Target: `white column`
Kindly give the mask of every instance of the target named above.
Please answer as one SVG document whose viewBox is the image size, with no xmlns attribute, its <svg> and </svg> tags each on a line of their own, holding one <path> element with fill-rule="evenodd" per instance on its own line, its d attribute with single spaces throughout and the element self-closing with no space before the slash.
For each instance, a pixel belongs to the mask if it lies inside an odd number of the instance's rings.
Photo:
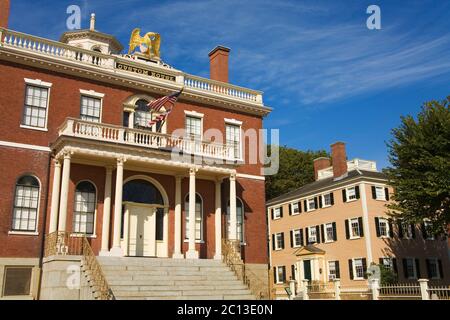
<svg viewBox="0 0 450 320">
<path fill-rule="evenodd" d="M 109 255 L 109 244 L 110 226 L 111 204 L 111 195 L 112 173 L 112 168 L 107 166 L 106 170 L 106 174 L 104 194 L 103 212 L 102 235 L 102 239 L 100 255 Z"/>
<path fill-rule="evenodd" d="M 58 231 L 66 231 L 67 210 L 69 185 L 70 177 L 71 155 L 68 151 L 64 155 L 63 168 L 62 175 L 61 192 L 60 197 L 59 216 Z"/>
<path fill-rule="evenodd" d="M 123 181 L 123 168 L 125 160 L 124 158 L 117 159 L 116 182 L 115 190 L 114 219 L 113 244 L 111 251 L 111 255 L 118 256 L 123 256 L 123 253 L 120 244 L 121 223 L 122 209 L 122 203 Z"/>
<path fill-rule="evenodd" d="M 235 175 L 234 173 L 230 175 L 230 224 L 229 239 L 232 240 L 237 240 L 237 221 L 236 200 L 236 173 Z"/>
<path fill-rule="evenodd" d="M 58 159 L 54 159 L 54 171 L 52 187 L 52 194 L 51 207 L 50 218 L 49 233 L 53 233 L 53 232 L 57 231 L 58 223 L 58 209 L 60 193 L 61 171 L 61 163 Z"/>
<path fill-rule="evenodd" d="M 365 238 L 366 252 L 368 265 L 375 261 L 373 261 L 371 237 L 371 230 L 369 224 L 369 218 L 368 207 L 367 202 L 366 187 L 364 183 L 361 183 L 359 186 L 361 198 L 362 210 L 363 216 L 364 240 Z"/>
<path fill-rule="evenodd" d="M 185 257 L 188 259 L 198 259 L 199 255 L 195 248 L 195 210 L 196 188 L 196 176 L 195 178 L 196 171 L 195 167 L 190 169 L 189 186 L 189 213 L 188 211 L 189 217 L 189 233 L 188 237 L 189 241 L 189 247 Z"/>
<path fill-rule="evenodd" d="M 221 251 L 222 247 L 222 219 L 221 196 L 221 184 L 222 180 L 220 179 L 215 182 L 215 254 L 214 259 L 218 260 L 222 260 L 222 255 Z"/>
<path fill-rule="evenodd" d="M 176 176 L 175 179 L 175 217 L 174 226 L 175 230 L 174 237 L 174 252 L 172 257 L 175 259 L 180 259 L 185 258 L 181 252 L 182 230 L 181 205 L 182 207 L 181 200 L 181 188 L 182 176 Z"/>
</svg>

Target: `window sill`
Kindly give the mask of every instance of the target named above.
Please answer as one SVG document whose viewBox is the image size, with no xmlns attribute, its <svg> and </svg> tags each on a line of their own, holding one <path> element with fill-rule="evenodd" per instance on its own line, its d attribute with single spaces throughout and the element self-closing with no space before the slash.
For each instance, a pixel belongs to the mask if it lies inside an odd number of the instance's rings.
<svg viewBox="0 0 450 320">
<path fill-rule="evenodd" d="M 318 210 L 316 209 L 309 209 L 305 212 L 312 212 Z"/>
<path fill-rule="evenodd" d="M 359 199 L 346 199 L 348 200 L 344 203 L 354 202 L 358 200 Z"/>
<path fill-rule="evenodd" d="M 361 236 L 357 236 L 353 237 L 350 237 L 349 240 L 354 240 L 361 239 Z"/>
<path fill-rule="evenodd" d="M 332 207 L 332 205 L 324 205 L 323 204 L 322 209 Z"/>
<path fill-rule="evenodd" d="M 385 202 L 388 200 L 384 199 L 377 199 L 379 198 L 373 200 Z"/>
<path fill-rule="evenodd" d="M 300 215 L 299 211 L 298 213 L 292 213 L 291 216 L 295 216 Z"/>
<path fill-rule="evenodd" d="M 327 240 L 323 242 L 326 244 L 329 243 L 333 243 L 336 241 L 332 240 Z"/>
<path fill-rule="evenodd" d="M 280 217 L 274 217 L 273 220 L 280 220 L 282 218 Z"/>
<path fill-rule="evenodd" d="M 357 281 L 364 281 L 367 279 L 363 278 L 355 278 L 352 280 Z"/>
<path fill-rule="evenodd" d="M 24 231 L 10 231 L 9 230 L 8 235 L 17 235 L 34 236 L 38 236 L 39 234 L 39 232 L 31 231 L 30 232 Z"/>
<path fill-rule="evenodd" d="M 282 251 L 284 249 L 280 248 L 275 248 L 274 252 L 275 251 Z"/>
<path fill-rule="evenodd" d="M 80 237 L 93 238 L 97 238 L 97 235 L 95 234 L 91 235 L 77 234 L 71 234 L 70 237 L 74 237 L 75 238 Z"/>
<path fill-rule="evenodd" d="M 206 242 L 203 240 L 195 240 L 195 243 L 203 244 Z M 184 243 L 189 243 L 189 241 L 190 240 L 186 239 L 185 238 Z"/>
<path fill-rule="evenodd" d="M 20 125 L 20 128 L 26 129 L 39 131 L 48 132 L 48 129 L 46 128 L 35 127 L 24 125 Z"/>
</svg>

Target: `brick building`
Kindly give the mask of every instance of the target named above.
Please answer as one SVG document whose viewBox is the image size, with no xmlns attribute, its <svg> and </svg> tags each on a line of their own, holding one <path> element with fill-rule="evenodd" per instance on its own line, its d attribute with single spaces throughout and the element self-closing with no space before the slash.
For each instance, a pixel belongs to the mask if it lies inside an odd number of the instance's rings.
<svg viewBox="0 0 450 320">
<path fill-rule="evenodd" d="M 420 278 L 428 278 L 433 284 L 446 284 L 450 283 L 449 264 L 447 253 L 447 240 L 433 236 L 427 229 L 427 221 L 420 225 L 411 225 L 390 219 L 386 212 L 392 190 L 384 174 L 376 170 L 376 162 L 358 159 L 347 161 L 345 143 L 339 142 L 331 146 L 332 162 L 327 158 L 319 158 L 314 161 L 315 182 L 311 183 L 273 199 L 267 202 L 270 240 L 270 264 L 273 276 L 272 286 L 278 298 L 287 297 L 285 290 L 291 279 L 297 280 L 297 288 L 303 284 L 303 280 L 319 283 L 326 283 L 339 278 L 342 285 L 349 287 L 367 286 L 367 268 L 373 263 L 386 266 L 397 274 L 399 282 L 415 281 Z"/>
<path fill-rule="evenodd" d="M 140 54 L 124 55 L 122 45 L 112 36 L 95 30 L 95 17 L 91 18 L 91 29 L 65 32 L 59 41 L 44 39 L 7 29 L 9 1 L 0 1 L 0 108 L 3 119 L 0 129 L 0 157 L 2 182 L 0 189 L 0 296 L 19 295 L 37 298 L 44 256 L 44 241 L 55 232 L 86 235 L 96 256 L 143 256 L 182 259 L 222 259 L 222 239 L 238 241 L 242 258 L 248 268 L 265 280 L 267 273 L 267 264 L 264 178 L 259 164 L 250 164 L 244 153 L 249 147 L 249 141 L 243 139 L 245 130 L 261 130 L 263 119 L 271 110 L 263 104 L 261 92 L 228 84 L 228 65 L 229 49 L 219 46 L 210 52 L 211 79 L 201 78 L 173 68 L 157 57 L 147 58 Z M 149 122 L 158 116 L 159 112 L 150 112 L 146 105 L 157 98 L 177 92 L 184 89 L 166 121 L 150 126 Z M 214 128 L 222 137 L 207 135 Z"/>
</svg>

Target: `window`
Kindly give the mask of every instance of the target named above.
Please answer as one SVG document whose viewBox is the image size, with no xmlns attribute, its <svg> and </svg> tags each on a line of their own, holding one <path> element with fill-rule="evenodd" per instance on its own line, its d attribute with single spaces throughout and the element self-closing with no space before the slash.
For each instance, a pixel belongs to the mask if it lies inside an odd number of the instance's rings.
<svg viewBox="0 0 450 320">
<path fill-rule="evenodd" d="M 326 224 L 325 225 L 325 240 L 326 242 L 330 242 L 334 241 L 335 237 L 335 227 L 333 223 L 328 223 Z"/>
<path fill-rule="evenodd" d="M 431 279 L 439 279 L 443 276 L 441 276 L 441 271 L 440 269 L 442 268 L 441 263 L 438 259 L 432 258 L 430 259 L 426 259 L 427 264 L 428 278 Z"/>
<path fill-rule="evenodd" d="M 307 207 L 308 205 L 307 211 L 311 211 L 316 209 L 317 208 L 316 203 L 316 198 L 311 198 L 307 200 Z"/>
<path fill-rule="evenodd" d="M 236 212 L 237 218 L 236 225 L 238 241 L 239 239 L 242 244 L 244 241 L 244 215 L 245 217 L 244 211 L 244 207 L 242 201 L 238 198 L 236 198 Z M 228 201 L 227 212 L 227 224 L 229 232 L 230 232 L 230 201 Z M 229 233 L 227 238 L 231 239 Z"/>
<path fill-rule="evenodd" d="M 78 183 L 75 193 L 74 211 L 73 222 L 73 228 L 74 232 L 78 233 L 82 233 L 90 235 L 94 235 L 94 225 L 96 202 L 96 191 L 95 186 L 91 182 L 87 181 L 82 182 Z"/>
<path fill-rule="evenodd" d="M 22 124 L 27 126 L 41 128 L 45 128 L 46 126 L 48 99 L 49 89 L 41 87 L 29 85 L 26 85 L 25 103 Z"/>
<path fill-rule="evenodd" d="M 365 269 L 364 265 L 363 260 L 362 258 L 358 258 L 353 260 L 353 265 L 354 271 L 353 269 L 354 275 L 354 280 L 359 280 L 364 279 L 365 275 Z"/>
<path fill-rule="evenodd" d="M 241 135 L 241 127 L 237 125 L 226 124 L 226 144 L 228 147 L 232 147 L 233 149 L 234 158 L 240 158 L 241 144 L 240 145 Z"/>
<path fill-rule="evenodd" d="M 281 207 L 277 207 L 279 208 L 272 209 L 274 210 L 273 213 L 273 217 L 274 219 L 278 219 L 281 218 L 281 209 L 282 211 Z"/>
<path fill-rule="evenodd" d="M 16 184 L 15 193 L 14 206 L 13 211 L 12 230 L 16 231 L 35 232 L 37 227 L 37 221 L 39 198 L 39 182 L 34 176 L 24 176 L 19 178 Z"/>
<path fill-rule="evenodd" d="M 323 207 L 328 207 L 332 205 L 333 204 L 332 201 L 332 193 L 327 194 L 323 195 L 322 194 Z"/>
<path fill-rule="evenodd" d="M 410 239 L 414 238 L 415 233 L 414 229 L 414 225 L 412 224 L 400 221 L 399 228 L 400 237 L 402 237 L 406 239 Z"/>
<path fill-rule="evenodd" d="M 393 259 L 389 257 L 382 257 L 384 258 L 380 258 L 380 264 L 384 266 L 386 268 L 391 270 L 395 269 L 393 267 Z"/>
<path fill-rule="evenodd" d="M 289 204 L 291 205 L 291 209 L 292 215 L 295 215 L 300 213 L 300 209 L 299 204 L 298 202 L 294 203 Z"/>
<path fill-rule="evenodd" d="M 434 237 L 432 229 L 432 224 L 430 221 L 426 220 L 425 220 L 422 225 L 422 230 L 423 238 L 427 240 L 434 240 Z"/>
<path fill-rule="evenodd" d="M 358 218 L 354 218 L 349 220 L 350 233 L 350 237 L 351 239 L 356 238 L 358 238 L 362 236 L 361 231 L 362 226 L 360 226 L 360 220 L 362 220 Z"/>
<path fill-rule="evenodd" d="M 328 280 L 331 281 L 335 280 L 340 278 L 339 263 L 339 261 L 328 261 Z"/>
<path fill-rule="evenodd" d="M 32 272 L 32 267 L 6 267 L 5 270 L 4 283 L 3 296 L 21 296 L 30 295 L 31 284 Z"/>
<path fill-rule="evenodd" d="M 302 246 L 302 234 L 301 229 L 291 231 L 293 232 L 293 247 L 298 247 Z"/>
<path fill-rule="evenodd" d="M 357 200 L 356 189 L 355 187 L 350 187 L 352 188 L 347 188 L 346 192 L 347 194 L 347 201 Z"/>
<path fill-rule="evenodd" d="M 202 138 L 202 133 L 201 129 L 202 127 L 202 123 L 201 125 L 202 120 L 201 118 L 189 116 L 186 116 L 185 122 L 186 132 L 186 136 L 195 140 L 201 140 Z"/>
<path fill-rule="evenodd" d="M 308 241 L 309 243 L 313 243 L 317 242 L 317 230 L 316 226 L 312 227 L 309 227 L 308 230 Z"/>
<path fill-rule="evenodd" d="M 284 234 L 282 233 L 278 233 L 273 236 L 274 246 L 274 250 L 279 250 L 284 249 Z"/>
<path fill-rule="evenodd" d="M 199 194 L 196 194 L 195 205 L 195 240 L 200 242 L 203 238 L 203 206 L 202 199 Z M 189 194 L 187 194 L 185 201 L 185 239 L 189 239 Z"/>
<path fill-rule="evenodd" d="M 92 97 L 85 96 L 81 96 L 81 111 L 80 116 L 82 120 L 97 122 L 100 122 L 101 108 L 101 99 Z"/>
<path fill-rule="evenodd" d="M 388 237 L 389 235 L 389 226 L 388 219 L 384 218 L 378 218 L 378 236 L 381 237 Z"/>
<path fill-rule="evenodd" d="M 152 114 L 149 110 L 148 103 L 146 100 L 141 99 L 136 102 L 135 107 L 136 105 L 134 116 L 134 126 L 137 128 L 150 128 L 149 124 L 152 120 Z"/>
<path fill-rule="evenodd" d="M 384 187 L 376 186 L 374 187 L 375 191 L 375 199 L 378 200 L 386 200 L 386 196 Z"/>
<path fill-rule="evenodd" d="M 417 268 L 416 261 L 419 261 L 412 258 L 407 258 L 402 261 L 404 261 L 405 277 L 407 279 L 417 279 Z"/>
<path fill-rule="evenodd" d="M 286 273 L 285 266 L 277 266 L 279 267 L 275 267 L 275 280 L 276 284 L 281 284 L 285 282 L 286 280 Z"/>
</svg>

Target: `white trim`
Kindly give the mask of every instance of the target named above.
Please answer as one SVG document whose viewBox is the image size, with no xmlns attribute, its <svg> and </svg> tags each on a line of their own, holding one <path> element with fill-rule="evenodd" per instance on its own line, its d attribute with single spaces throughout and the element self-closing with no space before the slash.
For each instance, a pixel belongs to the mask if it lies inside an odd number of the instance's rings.
<svg viewBox="0 0 450 320">
<path fill-rule="evenodd" d="M 361 235 L 361 228 L 364 227 L 359 224 L 359 217 L 352 217 L 354 218 L 350 218 L 346 221 L 348 221 L 349 235 L 350 236 L 349 240 L 359 239 L 361 238 L 360 233 Z M 352 220 L 356 220 L 358 222 L 359 234 L 358 236 L 354 236 L 353 233 L 352 224 Z"/>
<path fill-rule="evenodd" d="M 23 232 L 27 234 L 36 233 L 38 233 L 40 216 L 41 204 L 41 198 L 43 190 L 42 189 L 42 185 L 41 181 L 38 176 L 32 173 L 24 173 L 24 174 L 17 176 L 14 185 L 13 197 L 13 201 L 11 213 L 10 228 L 11 228 L 10 232 L 18 232 L 22 233 Z M 26 176 L 30 176 L 34 178 L 38 181 L 39 186 L 38 195 L 38 201 L 36 211 L 36 216 L 35 229 L 33 230 L 12 230 L 14 217 L 14 205 L 16 201 L 17 184 L 19 179 Z"/>
<path fill-rule="evenodd" d="M 367 261 L 368 265 L 370 265 L 373 260 L 372 249 L 371 236 L 371 232 L 369 223 L 369 219 L 368 206 L 367 201 L 366 188 L 364 183 L 361 183 L 359 187 L 360 191 L 360 195 L 363 215 L 362 219 L 363 221 L 363 226 L 359 226 L 364 228 L 364 233 L 366 249 Z"/>
<path fill-rule="evenodd" d="M 38 236 L 39 234 L 39 232 L 35 231 L 29 231 L 31 232 L 23 231 L 8 231 L 8 235 L 15 235 L 32 236 Z"/>
<path fill-rule="evenodd" d="M 39 79 L 32 79 L 24 78 L 25 83 L 28 84 L 32 85 L 37 86 L 48 88 L 50 88 L 52 87 L 52 83 L 48 82 L 45 82 Z"/>
<path fill-rule="evenodd" d="M 200 233 L 200 239 L 195 239 L 195 243 L 203 243 L 205 242 L 204 235 L 204 202 L 203 198 L 200 193 L 196 192 L 195 194 L 199 196 L 201 200 L 201 209 L 200 216 L 201 214 Z M 188 233 L 187 235 L 186 228 L 188 224 L 186 223 L 188 218 L 189 218 L 189 201 L 187 201 L 187 200 L 189 196 L 189 192 L 185 195 L 184 200 L 184 207 L 183 205 L 185 215 L 184 220 L 184 231 L 185 235 L 184 242 L 189 242 Z M 195 206 L 197 204 L 196 200 L 195 202 Z M 194 226 L 196 224 L 196 220 L 195 222 Z M 187 207 L 186 209 L 186 205 L 187 203 Z"/>
<path fill-rule="evenodd" d="M 279 232 L 274 234 L 274 241 L 275 241 L 274 245 L 275 251 L 280 251 L 284 249 L 283 246 L 284 248 L 284 237 L 285 236 L 281 237 L 283 234 L 283 232 Z M 283 247 L 279 247 L 278 244 L 278 240 L 277 238 L 279 234 L 282 240 L 283 238 L 283 244 L 282 242 Z"/>
<path fill-rule="evenodd" d="M 20 128 L 34 130 L 46 132 L 48 132 L 48 131 L 47 127 L 43 128 L 45 127 L 35 127 L 22 124 L 20 124 Z"/>
<path fill-rule="evenodd" d="M 380 232 L 380 237 L 381 239 L 390 238 L 390 226 L 389 219 L 386 217 L 381 216 L 377 216 L 378 220 L 378 226 L 377 226 Z M 386 225 L 386 235 L 381 235 L 381 230 L 380 226 L 381 220 L 385 221 Z"/>
<path fill-rule="evenodd" d="M 330 223 L 325 223 L 323 224 L 324 232 L 324 237 L 323 242 L 326 243 L 331 243 L 335 241 L 334 238 L 337 236 L 334 233 L 333 222 L 328 222 Z M 327 226 L 327 225 L 331 225 L 331 226 L 333 233 L 333 237 L 332 239 L 328 239 Z M 336 231 L 337 233 L 337 230 Z"/>
<path fill-rule="evenodd" d="M 1 141 L 0 139 L 0 146 L 11 147 L 16 148 L 20 148 L 32 150 L 48 152 L 51 152 L 51 148 L 42 146 L 26 144 L 12 142 L 6 141 Z"/>
<path fill-rule="evenodd" d="M 299 202 L 292 202 L 290 203 L 289 203 L 291 214 L 291 216 L 295 216 L 300 214 L 301 212 L 301 203 Z M 294 212 L 294 210 L 293 206 L 296 205 L 298 206 L 298 212 Z"/>
<path fill-rule="evenodd" d="M 296 244 L 295 236 L 295 232 L 298 232 L 301 238 L 302 233 L 301 235 L 301 229 L 293 229 L 289 231 L 292 232 L 292 240 L 293 248 L 297 248 L 301 247 L 301 239 L 299 244 Z"/>
<path fill-rule="evenodd" d="M 280 206 L 272 209 L 274 210 L 273 213 L 273 220 L 276 220 L 281 219 L 281 210 L 282 206 Z M 279 214 L 277 217 L 275 214 L 275 210 L 276 210 L 279 209 Z"/>
<path fill-rule="evenodd" d="M 314 211 L 318 209 L 319 208 L 315 206 L 315 198 L 317 197 L 313 197 L 305 199 L 306 201 L 307 206 L 306 211 L 306 212 L 310 212 Z M 309 201 L 312 200 L 313 200 L 315 208 L 313 209 L 310 208 L 310 204 Z"/>
<path fill-rule="evenodd" d="M 103 99 L 105 95 L 105 94 L 97 92 L 93 90 L 88 90 L 80 89 L 81 96 L 82 95 L 98 98 Z"/>
<path fill-rule="evenodd" d="M 331 201 L 331 194 L 333 193 L 329 192 L 331 193 L 327 193 L 323 194 L 320 196 L 322 201 L 322 209 L 327 208 L 332 206 L 332 204 L 330 204 L 326 205 L 325 202 L 325 196 L 329 196 L 330 198 L 330 203 Z M 333 196 L 334 198 L 334 195 Z"/>
<path fill-rule="evenodd" d="M 243 122 L 235 119 L 231 119 L 225 118 L 224 120 L 226 124 L 236 125 L 238 126 L 242 126 Z"/>
<path fill-rule="evenodd" d="M 353 280 L 358 281 L 366 280 L 363 274 L 363 277 L 357 277 L 356 267 L 355 260 L 361 260 L 361 265 L 364 269 L 363 259 L 365 258 L 352 258 L 353 277 Z M 363 271 L 364 273 L 364 270 Z"/>
<path fill-rule="evenodd" d="M 193 117 L 202 118 L 204 117 L 204 114 L 202 113 L 196 112 L 198 111 L 192 111 L 184 110 L 185 115 Z"/>
<path fill-rule="evenodd" d="M 241 178 L 257 180 L 265 181 L 265 176 L 252 175 L 248 174 L 237 173 L 236 176 L 237 178 Z"/>
<path fill-rule="evenodd" d="M 94 212 L 93 229 L 93 233 L 91 234 L 83 233 L 89 238 L 96 238 L 97 217 L 98 197 L 98 189 L 96 185 L 92 180 L 88 179 L 82 179 L 75 183 L 74 196 L 73 202 L 74 206 L 72 215 L 72 229 L 74 228 L 75 224 L 74 225 L 75 211 L 76 199 L 75 199 L 77 191 L 77 187 L 80 183 L 84 182 L 88 182 L 92 184 L 94 186 L 95 190 L 95 201 Z M 72 232 L 76 232 L 73 229 Z"/>
<path fill-rule="evenodd" d="M 102 123 L 103 104 L 103 98 L 104 94 L 100 97 L 93 94 L 88 91 L 80 89 L 80 120 L 82 116 L 81 110 L 82 112 L 82 101 L 83 97 L 100 100 L 100 106 L 98 123 Z M 88 92 L 86 94 L 81 92 L 82 91 Z M 91 121 L 95 123 L 95 121 L 89 120 L 84 120 L 87 121 Z M 100 93 L 96 93 L 96 94 L 101 95 Z"/>
</svg>

